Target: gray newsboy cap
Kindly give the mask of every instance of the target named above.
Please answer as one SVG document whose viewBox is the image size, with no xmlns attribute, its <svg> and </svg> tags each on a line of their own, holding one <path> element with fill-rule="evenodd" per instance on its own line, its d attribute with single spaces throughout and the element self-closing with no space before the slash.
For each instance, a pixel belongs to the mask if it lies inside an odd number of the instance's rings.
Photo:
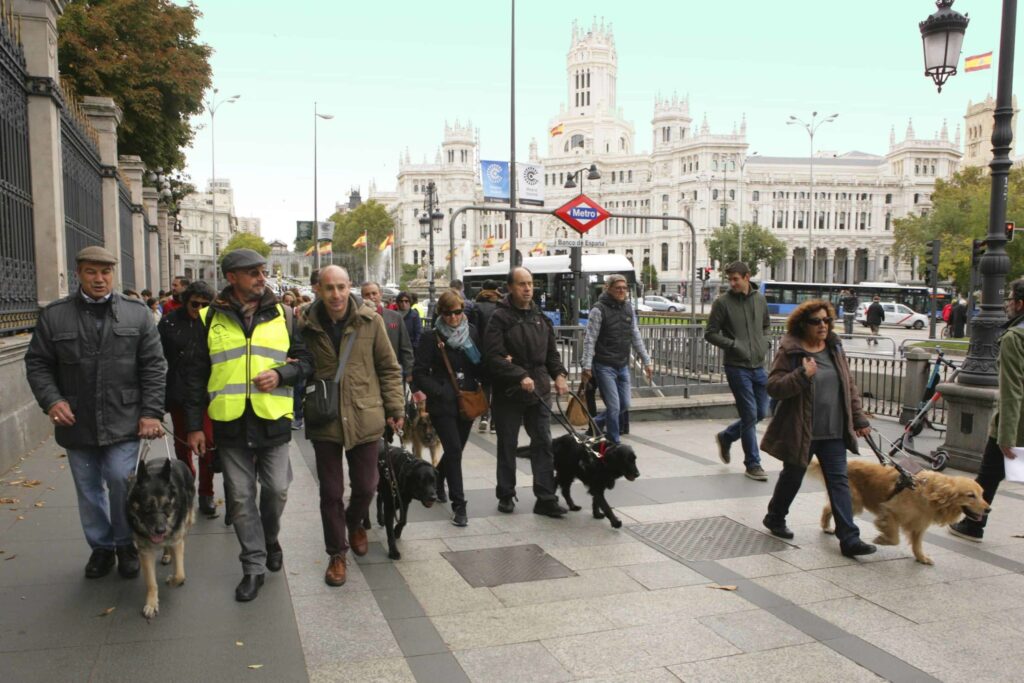
<svg viewBox="0 0 1024 683">
<path fill-rule="evenodd" d="M 80 250 L 75 257 L 76 263 L 89 262 L 114 265 L 118 262 L 117 258 L 108 250 L 100 246 L 90 246 Z"/>
<path fill-rule="evenodd" d="M 254 250 L 246 248 L 242 248 L 231 251 L 222 258 L 222 272 L 225 274 L 233 270 L 249 268 L 265 265 L 267 262 L 264 257 Z"/>
</svg>

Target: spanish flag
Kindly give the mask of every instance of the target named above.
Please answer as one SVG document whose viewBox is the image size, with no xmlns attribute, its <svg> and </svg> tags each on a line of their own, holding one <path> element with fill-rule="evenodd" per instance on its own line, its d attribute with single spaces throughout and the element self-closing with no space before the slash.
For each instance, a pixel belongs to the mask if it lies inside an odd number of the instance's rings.
<svg viewBox="0 0 1024 683">
<path fill-rule="evenodd" d="M 564 130 L 564 123 L 559 123 L 550 129 L 549 133 L 552 137 L 557 136 L 563 134 Z"/>
<path fill-rule="evenodd" d="M 333 243 L 329 241 L 325 241 L 320 245 L 319 250 L 320 255 L 327 255 L 332 254 L 332 249 Z"/>
<path fill-rule="evenodd" d="M 473 254 L 473 258 L 479 258 L 481 254 L 481 252 L 480 248 L 478 248 L 474 250 Z"/>
<path fill-rule="evenodd" d="M 353 248 L 365 248 L 367 245 L 367 233 L 364 229 L 364 231 L 356 241 L 352 245 Z"/>
<path fill-rule="evenodd" d="M 315 244 L 311 244 L 305 251 L 304 254 L 305 256 L 309 256 L 313 254 L 315 248 Z"/>
<path fill-rule="evenodd" d="M 546 249 L 546 244 L 542 241 L 538 241 L 535 245 L 531 250 L 530 254 L 537 253 L 543 253 Z"/>
<path fill-rule="evenodd" d="M 985 53 L 967 57 L 964 62 L 965 72 L 970 72 L 990 69 L 992 65 L 992 51 L 990 51 Z"/>
<path fill-rule="evenodd" d="M 482 246 L 483 249 L 493 249 L 495 245 L 495 241 L 493 236 L 487 238 Z"/>
<path fill-rule="evenodd" d="M 394 233 L 392 232 L 382 241 L 378 248 L 382 252 L 394 244 Z"/>
<path fill-rule="evenodd" d="M 510 247 L 510 241 L 506 241 L 501 245 L 500 250 L 501 252 L 509 251 Z"/>
</svg>

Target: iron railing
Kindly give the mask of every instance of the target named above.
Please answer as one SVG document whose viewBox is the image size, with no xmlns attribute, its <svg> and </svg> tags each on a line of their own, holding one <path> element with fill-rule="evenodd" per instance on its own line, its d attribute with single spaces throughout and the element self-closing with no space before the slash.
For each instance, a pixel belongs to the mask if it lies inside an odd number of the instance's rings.
<svg viewBox="0 0 1024 683">
<path fill-rule="evenodd" d="M 134 235 L 131 194 L 128 188 L 122 181 L 118 180 L 119 210 L 119 224 L 121 248 L 121 279 L 123 288 L 136 289 L 135 276 Z"/>
<path fill-rule="evenodd" d="M 862 409 L 870 415 L 901 418 L 904 404 L 916 407 L 922 400 L 924 396 L 904 397 L 904 386 L 906 382 L 907 362 L 904 358 L 881 358 L 865 356 L 848 355 L 850 368 L 862 397 Z M 928 418 L 932 424 L 946 425 L 946 407 L 944 401 L 940 398 L 931 409 Z M 949 381 L 952 372 L 947 366 L 941 366 L 940 371 L 940 382 Z"/>
<path fill-rule="evenodd" d="M 94 142 L 85 134 L 67 107 L 61 107 L 61 138 L 65 220 L 65 234 L 69 291 L 75 291 L 79 286 L 75 265 L 75 255 L 84 247 L 104 244 L 102 198 L 102 183 L 100 158 Z"/>
</svg>

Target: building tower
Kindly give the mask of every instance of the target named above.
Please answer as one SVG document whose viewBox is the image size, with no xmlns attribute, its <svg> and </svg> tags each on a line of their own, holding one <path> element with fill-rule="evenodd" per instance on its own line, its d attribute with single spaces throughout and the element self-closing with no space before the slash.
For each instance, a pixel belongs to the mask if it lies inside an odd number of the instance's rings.
<svg viewBox="0 0 1024 683">
<path fill-rule="evenodd" d="M 692 120 L 689 115 L 689 104 L 688 99 L 681 100 L 674 94 L 671 99 L 658 97 L 655 101 L 653 118 L 651 122 L 653 139 L 651 150 L 656 151 L 664 150 L 676 146 L 681 142 L 692 137 Z"/>
<path fill-rule="evenodd" d="M 446 121 L 441 153 L 441 165 L 446 168 L 462 168 L 472 171 L 474 164 L 476 140 L 474 130 L 470 121 L 464 127 L 457 119 L 453 125 L 449 126 Z"/>
<path fill-rule="evenodd" d="M 990 95 L 984 101 L 974 104 L 969 101 L 964 119 L 965 133 L 963 166 L 978 166 L 987 167 L 992 159 L 992 151 L 991 138 L 993 134 L 995 101 Z M 1016 141 L 1016 128 L 1018 109 L 1016 96 L 1012 100 L 1013 114 L 1011 122 L 1011 130 Z M 1011 146 L 1009 157 L 1013 158 L 1013 146 Z"/>
</svg>

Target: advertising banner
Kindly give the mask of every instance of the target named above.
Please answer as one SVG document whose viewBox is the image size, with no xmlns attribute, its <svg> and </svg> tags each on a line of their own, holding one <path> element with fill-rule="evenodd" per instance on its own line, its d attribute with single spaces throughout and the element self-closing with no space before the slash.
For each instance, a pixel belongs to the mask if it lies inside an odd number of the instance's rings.
<svg viewBox="0 0 1024 683">
<path fill-rule="evenodd" d="M 484 200 L 491 202 L 509 202 L 510 194 L 510 182 L 509 163 L 504 161 L 495 161 L 481 160 L 481 177 Z"/>
<path fill-rule="evenodd" d="M 524 164 L 516 163 L 517 175 L 517 196 L 520 203 L 527 205 L 544 206 L 544 166 L 537 164 Z"/>
</svg>

